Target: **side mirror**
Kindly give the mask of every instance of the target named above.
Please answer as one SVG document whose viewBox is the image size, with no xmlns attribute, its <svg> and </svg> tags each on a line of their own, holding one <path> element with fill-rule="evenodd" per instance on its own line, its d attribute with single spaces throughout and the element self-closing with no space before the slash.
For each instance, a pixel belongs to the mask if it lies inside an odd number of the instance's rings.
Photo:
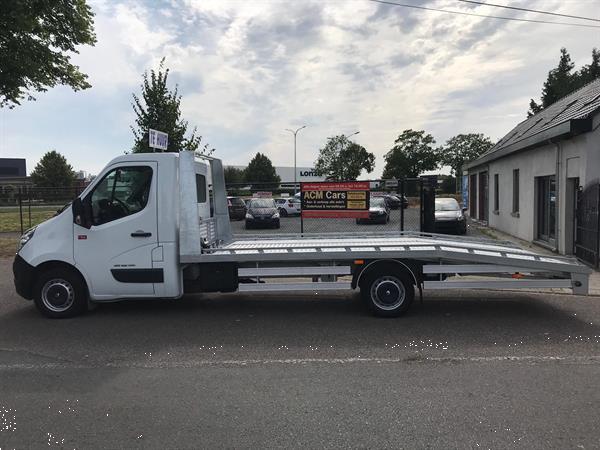
<svg viewBox="0 0 600 450">
<path fill-rule="evenodd" d="M 462 210 L 463 213 L 465 213 L 469 210 L 468 209 L 467 207 L 463 207 Z"/>
<path fill-rule="evenodd" d="M 81 198 L 77 198 L 72 202 L 73 220 L 74 223 L 90 230 L 92 224 L 91 215 L 89 206 L 87 209 L 84 202 Z"/>
</svg>

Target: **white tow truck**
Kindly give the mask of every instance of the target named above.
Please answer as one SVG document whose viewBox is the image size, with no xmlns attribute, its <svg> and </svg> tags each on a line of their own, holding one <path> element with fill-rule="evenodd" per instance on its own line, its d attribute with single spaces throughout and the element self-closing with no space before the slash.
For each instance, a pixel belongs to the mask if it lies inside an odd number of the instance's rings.
<svg viewBox="0 0 600 450">
<path fill-rule="evenodd" d="M 399 316 L 408 309 L 417 291 L 422 295 L 422 289 L 514 288 L 570 288 L 575 294 L 587 294 L 590 269 L 569 258 L 539 255 L 507 243 L 430 234 L 397 232 L 348 234 L 246 236 L 239 238 L 231 235 L 222 165 L 220 160 L 182 152 L 124 155 L 111 161 L 77 199 L 58 215 L 29 230 L 22 236 L 13 266 L 16 290 L 22 297 L 33 300 L 43 315 L 55 318 L 74 316 L 88 309 L 93 303 L 110 302 L 124 299 L 179 298 L 188 293 L 211 292 L 312 292 L 358 288 L 367 305 L 378 316 Z M 482 275 L 486 278 L 462 277 L 456 274 Z"/>
</svg>

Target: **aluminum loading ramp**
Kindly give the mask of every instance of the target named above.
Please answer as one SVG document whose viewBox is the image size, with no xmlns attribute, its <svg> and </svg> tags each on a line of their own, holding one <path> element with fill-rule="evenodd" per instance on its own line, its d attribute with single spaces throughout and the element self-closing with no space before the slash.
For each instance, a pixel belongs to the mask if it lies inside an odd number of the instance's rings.
<svg viewBox="0 0 600 450">
<path fill-rule="evenodd" d="M 260 265 L 272 263 L 333 262 L 337 264 L 346 264 L 355 259 L 394 259 L 423 261 L 423 274 L 440 274 L 439 281 L 424 281 L 425 289 L 481 288 L 572 288 L 574 293 L 586 295 L 588 290 L 588 279 L 591 269 L 572 258 L 541 255 L 518 247 L 511 243 L 479 239 L 420 233 L 401 233 L 349 235 L 341 238 L 334 235 L 278 236 L 245 236 L 213 248 L 204 249 L 201 255 L 182 255 L 182 262 L 234 262 Z M 478 281 L 450 281 L 442 279 L 442 274 L 452 275 L 459 274 L 528 274 L 542 279 L 506 279 Z"/>
</svg>

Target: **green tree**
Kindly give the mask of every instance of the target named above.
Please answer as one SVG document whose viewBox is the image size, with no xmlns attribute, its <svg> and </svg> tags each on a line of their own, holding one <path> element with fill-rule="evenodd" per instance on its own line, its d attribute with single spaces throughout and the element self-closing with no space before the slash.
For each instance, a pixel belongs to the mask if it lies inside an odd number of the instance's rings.
<svg viewBox="0 0 600 450">
<path fill-rule="evenodd" d="M 369 152 L 363 147 L 347 138 L 345 135 L 329 137 L 325 146 L 319 150 L 319 155 L 315 163 L 315 170 L 319 175 L 324 176 L 329 180 L 334 180 L 338 181 L 347 180 L 356 180 L 363 170 L 370 174 L 373 171 L 375 163 L 375 158 L 374 154 Z"/>
<path fill-rule="evenodd" d="M 471 134 L 459 134 L 447 140 L 444 146 L 439 149 L 440 161 L 443 165 L 451 167 L 451 174 L 459 180 L 462 180 L 462 166 L 467 162 L 475 159 L 490 149 L 493 145 L 492 141 L 487 137 L 482 134 L 469 133 Z"/>
<path fill-rule="evenodd" d="M 417 131 L 410 129 L 403 131 L 395 141 L 395 146 L 384 155 L 385 163 L 383 174 L 383 178 L 413 178 L 417 177 L 426 171 L 436 169 L 440 163 L 440 156 L 438 151 L 434 147 L 435 141 L 432 135 L 426 134 L 424 130 Z"/>
<path fill-rule="evenodd" d="M 583 66 L 579 72 L 578 77 L 579 77 L 578 84 L 582 86 L 600 77 L 600 52 L 596 47 L 592 51 L 592 61 L 589 65 Z"/>
<path fill-rule="evenodd" d="M 244 182 L 244 170 L 235 167 L 229 166 L 224 166 L 224 176 L 226 184 L 236 184 Z"/>
<path fill-rule="evenodd" d="M 78 52 L 76 45 L 95 45 L 96 39 L 93 28 L 93 12 L 84 0 L 68 0 L 54 1 L 40 0 L 18 1 L 7 0 L 2 3 L 0 17 L 0 107 L 7 106 L 11 108 L 21 104 L 22 99 L 35 100 L 32 92 L 43 92 L 58 84 L 67 85 L 76 91 L 92 87 L 87 81 L 87 76 L 79 71 L 79 67 L 71 64 L 71 55 Z"/>
<path fill-rule="evenodd" d="M 73 171 L 72 166 L 68 164 L 66 158 L 56 151 L 54 150 L 48 152 L 43 156 L 34 169 L 31 174 L 32 181 L 36 186 L 43 187 L 64 188 L 73 186 L 75 179 L 75 175 Z"/>
<path fill-rule="evenodd" d="M 580 71 L 572 72 L 575 65 L 571 60 L 570 56 L 565 48 L 561 48 L 561 55 L 559 61 L 558 66 L 549 72 L 547 79 L 544 83 L 542 91 L 541 102 L 539 103 L 532 99 L 530 101 L 530 108 L 528 112 L 528 118 L 541 111 L 548 106 L 578 89 L 588 83 L 600 77 L 600 52 L 595 47 L 592 51 L 592 62 L 588 65 L 583 66 Z"/>
<path fill-rule="evenodd" d="M 188 127 L 188 122 L 182 119 L 180 110 L 181 96 L 178 92 L 178 88 L 176 84 L 174 91 L 170 91 L 167 85 L 169 69 L 164 67 L 164 57 L 159 64 L 158 72 L 151 68 L 149 76 L 147 70 L 143 75 L 143 81 L 141 85 L 142 94 L 141 99 L 134 93 L 132 107 L 137 117 L 136 122 L 136 127 L 130 127 L 134 135 L 134 143 L 132 151 L 136 153 L 142 153 L 155 151 L 149 146 L 148 132 L 149 127 L 168 134 L 168 145 L 167 152 L 178 152 L 183 150 L 194 151 L 204 154 L 211 154 L 215 149 L 210 149 L 207 144 L 200 148 L 202 136 L 196 135 L 197 130 L 195 126 L 189 138 L 185 137 Z"/>
<path fill-rule="evenodd" d="M 252 183 L 253 189 L 260 188 L 262 184 L 278 184 L 281 180 L 279 176 L 277 175 L 274 167 L 270 159 L 265 155 L 259 152 L 258 152 L 250 162 L 244 172 L 244 182 Z"/>
</svg>

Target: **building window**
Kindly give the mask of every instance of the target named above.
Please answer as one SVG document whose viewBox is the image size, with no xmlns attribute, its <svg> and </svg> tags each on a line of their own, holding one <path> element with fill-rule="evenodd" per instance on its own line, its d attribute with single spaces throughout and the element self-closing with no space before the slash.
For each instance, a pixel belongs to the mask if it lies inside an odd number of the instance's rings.
<svg viewBox="0 0 600 450">
<path fill-rule="evenodd" d="M 499 212 L 499 174 L 494 174 L 494 213 L 498 214 Z"/>
<path fill-rule="evenodd" d="M 512 211 L 513 215 L 518 215 L 519 211 L 519 169 L 514 169 L 513 172 L 513 190 L 512 207 Z"/>
</svg>

